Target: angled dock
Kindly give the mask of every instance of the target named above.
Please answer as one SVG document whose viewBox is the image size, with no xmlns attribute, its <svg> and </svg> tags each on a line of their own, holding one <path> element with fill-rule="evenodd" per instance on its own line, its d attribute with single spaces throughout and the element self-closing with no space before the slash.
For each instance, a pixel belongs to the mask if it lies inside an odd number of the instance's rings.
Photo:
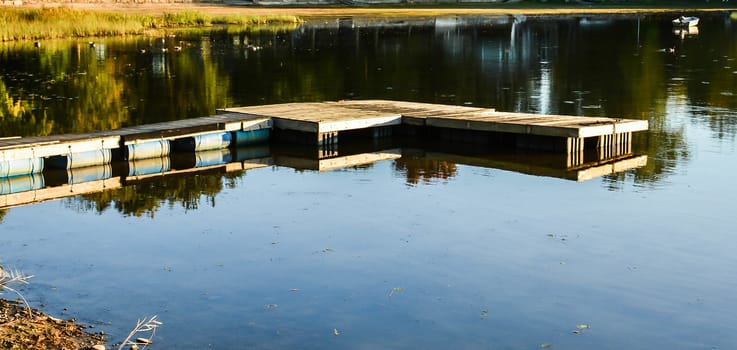
<svg viewBox="0 0 737 350">
<path fill-rule="evenodd" d="M 486 108 L 381 100 L 364 100 L 315 103 L 296 103 L 230 108 L 219 111 L 230 115 L 239 114 L 272 118 L 275 129 L 306 134 L 304 139 L 311 140 L 318 145 L 337 144 L 339 132 L 361 129 L 374 129 L 378 135 L 386 134 L 387 127 L 398 126 L 421 128 L 430 128 L 434 131 L 448 130 L 452 132 L 440 132 L 440 137 L 447 138 L 477 140 L 489 134 L 515 136 L 515 147 L 566 152 L 580 152 L 587 148 L 609 148 L 630 144 L 632 132 L 648 130 L 648 121 L 627 119 L 504 112 Z"/>
<path fill-rule="evenodd" d="M 320 147 L 325 158 L 335 156 L 339 137 L 351 137 L 359 133 L 374 139 L 419 135 L 426 138 L 475 143 L 494 143 L 521 148 L 542 150 L 571 154 L 569 167 L 583 162 L 584 149 L 597 149 L 602 156 L 630 153 L 632 132 L 647 130 L 648 121 L 638 120 L 501 112 L 486 108 L 383 100 L 364 100 L 308 103 L 291 103 L 221 109 L 213 116 L 144 125 L 86 134 L 75 134 L 20 138 L 7 135 L 0 136 L 0 178 L 40 173 L 48 169 L 67 169 L 108 164 L 116 160 L 135 160 L 161 158 L 177 152 L 193 152 L 244 146 L 260 143 L 297 143 Z"/>
</svg>

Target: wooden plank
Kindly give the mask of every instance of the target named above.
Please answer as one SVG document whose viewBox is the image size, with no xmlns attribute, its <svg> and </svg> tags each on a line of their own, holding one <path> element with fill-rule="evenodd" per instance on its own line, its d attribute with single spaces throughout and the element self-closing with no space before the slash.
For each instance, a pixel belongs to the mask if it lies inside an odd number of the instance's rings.
<svg viewBox="0 0 737 350">
<path fill-rule="evenodd" d="M 244 120 L 228 123 L 226 125 L 225 130 L 232 131 L 248 131 L 265 129 L 269 129 L 273 127 L 273 122 L 271 118 L 265 117 L 258 117 L 252 119 Z"/>
<path fill-rule="evenodd" d="M 319 132 L 330 132 L 350 130 L 363 129 L 372 127 L 376 127 L 398 125 L 402 123 L 402 116 L 398 114 L 394 115 L 377 117 L 356 119 L 325 122 L 318 124 Z"/>
<path fill-rule="evenodd" d="M 422 113 L 454 113 L 468 111 L 475 111 L 482 110 L 485 108 L 462 106 L 448 105 L 400 101 L 382 100 L 356 100 L 352 101 L 340 101 L 335 103 L 345 107 L 351 108 L 366 109 L 385 112 L 399 113 L 408 116 L 418 116 Z"/>
<path fill-rule="evenodd" d="M 319 122 L 301 120 L 297 120 L 282 118 L 272 117 L 273 123 L 275 128 L 305 132 L 315 133 L 319 132 Z"/>
<path fill-rule="evenodd" d="M 507 123 L 490 120 L 468 120 L 458 119 L 436 118 L 428 118 L 426 122 L 428 126 L 447 128 L 471 130 L 491 132 L 497 132 L 521 134 L 530 134 L 544 136 L 571 137 L 578 137 L 578 129 L 573 128 L 555 127 L 543 127 L 532 125 L 526 125 L 514 123 Z"/>
<path fill-rule="evenodd" d="M 576 124 L 558 123 L 547 124 L 538 118 L 531 120 L 528 118 L 523 118 L 511 120 L 507 119 L 500 119 L 493 117 L 478 118 L 477 116 L 472 116 L 464 119 L 439 117 L 427 118 L 426 125 L 437 127 L 472 130 L 521 134 L 528 134 L 544 136 L 567 137 L 589 137 L 612 134 L 616 131 L 621 133 L 634 131 L 647 130 L 647 121 L 620 121 L 616 123 L 606 124 L 598 122 L 592 126 L 583 126 L 579 123 Z"/>
</svg>

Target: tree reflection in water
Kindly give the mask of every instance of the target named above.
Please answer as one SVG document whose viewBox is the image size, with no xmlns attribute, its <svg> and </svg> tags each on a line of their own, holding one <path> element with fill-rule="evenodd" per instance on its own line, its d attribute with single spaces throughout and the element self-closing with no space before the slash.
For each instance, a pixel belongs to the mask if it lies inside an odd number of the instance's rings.
<svg viewBox="0 0 737 350">
<path fill-rule="evenodd" d="M 308 24 L 295 30 L 278 32 L 236 32 L 225 30 L 180 33 L 176 38 L 165 38 L 165 45 L 183 46 L 181 51 L 160 51 L 160 38 L 105 39 L 94 49 L 75 41 L 54 41 L 36 49 L 29 42 L 0 45 L 0 136 L 23 136 L 92 131 L 208 115 L 220 107 L 286 102 L 376 98 L 493 107 L 497 110 L 648 119 L 652 131 L 634 140 L 634 151 L 649 157 L 646 167 L 606 177 L 605 186 L 616 188 L 628 179 L 642 185 L 655 184 L 689 161 L 691 145 L 684 132 L 691 125 L 707 125 L 713 136 L 733 143 L 737 132 L 737 63 L 737 34 L 724 13 L 704 14 L 699 30 L 710 35 L 675 36 L 666 24 L 669 16 L 523 17 L 509 16 L 380 21 L 358 18 L 320 24 Z M 179 201 L 183 206 L 199 205 L 199 195 L 213 196 L 221 185 L 199 179 L 195 189 L 178 183 L 146 191 L 151 198 L 137 198 L 135 188 L 94 196 L 97 208 L 115 207 L 131 216 L 154 212 L 161 201 Z M 402 159 L 396 163 L 396 170 L 406 173 L 408 183 L 417 184 L 453 178 L 457 171 L 454 164 L 432 161 Z"/>
</svg>

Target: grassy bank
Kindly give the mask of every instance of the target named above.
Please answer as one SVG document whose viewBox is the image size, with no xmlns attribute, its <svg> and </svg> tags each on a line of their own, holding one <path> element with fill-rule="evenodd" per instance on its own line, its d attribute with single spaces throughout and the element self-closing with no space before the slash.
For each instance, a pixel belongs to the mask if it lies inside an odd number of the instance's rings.
<svg viewBox="0 0 737 350">
<path fill-rule="evenodd" d="M 133 6 L 118 6 L 102 4 L 69 3 L 63 7 L 17 8 L 0 8 L 0 41 L 80 37 L 136 35 L 170 29 L 199 28 L 217 25 L 228 25 L 245 27 L 276 26 L 295 26 L 303 19 L 345 16 L 402 17 L 458 15 L 538 14 L 543 15 L 592 14 L 618 14 L 699 11 L 713 11 L 736 10 L 737 3 L 676 0 L 671 1 L 657 0 L 633 0 L 626 2 L 618 0 L 608 0 L 592 2 L 582 2 L 558 0 L 499 3 L 463 3 L 403 4 L 363 7 L 263 7 L 253 6 L 239 7 L 223 6 L 173 5 L 168 6 L 148 4 Z"/>
<path fill-rule="evenodd" d="M 212 14 L 191 10 L 153 14 L 131 13 L 125 13 L 109 11 L 93 11 L 60 7 L 54 8 L 19 9 L 4 9 L 0 11 L 0 40 L 5 41 L 79 37 L 138 35 L 161 29 L 203 27 L 218 25 L 228 25 L 249 27 L 274 24 L 295 24 L 300 22 L 299 18 L 293 15 L 239 14 Z"/>
</svg>

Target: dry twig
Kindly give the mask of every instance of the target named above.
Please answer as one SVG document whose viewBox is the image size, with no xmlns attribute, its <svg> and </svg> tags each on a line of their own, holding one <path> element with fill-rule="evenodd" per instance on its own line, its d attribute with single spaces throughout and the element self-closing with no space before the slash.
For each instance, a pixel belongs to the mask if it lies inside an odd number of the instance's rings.
<svg viewBox="0 0 737 350">
<path fill-rule="evenodd" d="M 25 305 L 29 316 L 33 315 L 29 304 L 23 295 L 16 289 L 9 286 L 15 284 L 20 285 L 24 285 L 28 284 L 28 280 L 34 276 L 32 275 L 26 275 L 21 272 L 17 270 L 13 270 L 7 271 L 0 267 L 0 291 L 4 289 L 8 290 L 18 295 Z"/>
<path fill-rule="evenodd" d="M 118 350 L 122 350 L 127 345 L 142 345 L 142 350 L 152 343 L 152 338 L 155 336 L 156 329 L 163 323 L 157 320 L 157 314 L 148 319 L 144 318 L 137 321 L 135 328 L 129 333 L 126 339 L 122 342 L 118 348 Z M 151 332 L 150 336 L 146 338 L 141 337 L 136 339 L 133 339 L 136 334 L 141 333 L 145 333 L 147 332 Z"/>
</svg>

